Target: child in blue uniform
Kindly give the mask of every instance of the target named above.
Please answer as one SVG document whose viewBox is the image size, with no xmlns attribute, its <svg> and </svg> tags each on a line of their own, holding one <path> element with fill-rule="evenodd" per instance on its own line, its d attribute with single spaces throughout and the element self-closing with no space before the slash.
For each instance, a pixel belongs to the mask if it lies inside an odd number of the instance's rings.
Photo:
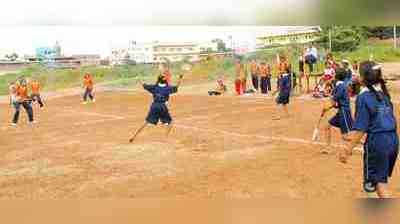
<svg viewBox="0 0 400 224">
<path fill-rule="evenodd" d="M 394 115 L 392 103 L 379 65 L 371 61 L 367 61 L 360 64 L 360 70 L 361 80 L 363 87 L 356 100 L 356 112 L 355 117 L 354 130 L 351 135 L 351 142 L 340 155 L 340 160 L 345 163 L 351 154 L 353 149 L 366 134 L 366 140 L 364 144 L 364 190 L 369 193 L 376 192 L 379 198 L 384 198 L 388 197 L 387 186 L 388 178 L 391 177 L 398 155 L 399 141 L 397 130 L 396 119 Z"/>
<path fill-rule="evenodd" d="M 340 128 L 343 140 L 347 141 L 349 132 L 352 130 L 353 121 L 351 111 L 349 94 L 348 93 L 348 89 L 344 81 L 346 78 L 346 70 L 342 68 L 337 68 L 335 73 L 335 87 L 333 91 L 331 100 L 328 105 L 323 108 L 322 114 L 323 116 L 327 112 L 333 108 L 337 108 L 337 112 L 335 116 L 330 119 L 328 124 L 325 129 L 327 144 L 321 151 L 323 153 L 329 153 L 329 150 L 331 142 L 331 127 Z"/>
<path fill-rule="evenodd" d="M 290 69 L 288 66 L 285 70 L 285 71 L 278 80 L 278 89 L 272 94 L 275 95 L 278 91 L 279 93 L 277 99 L 276 97 L 276 102 L 278 105 L 282 105 L 283 111 L 286 118 L 288 118 L 289 114 L 287 106 L 289 104 L 291 88 L 291 80 Z M 279 115 L 278 116 L 273 118 L 275 120 L 280 120 L 281 118 Z"/>
<path fill-rule="evenodd" d="M 143 88 L 149 92 L 153 95 L 153 102 L 151 105 L 150 110 L 147 116 L 145 123 L 135 132 L 133 137 L 128 141 L 132 143 L 139 133 L 146 127 L 150 124 L 157 125 L 160 120 L 162 124 L 167 125 L 167 130 L 166 134 L 167 138 L 172 128 L 172 119 L 169 112 L 167 105 L 168 100 L 170 95 L 176 93 L 183 77 L 184 76 L 180 76 L 177 86 L 168 85 L 166 77 L 161 74 L 158 78 L 157 83 L 154 85 L 143 84 Z"/>
</svg>

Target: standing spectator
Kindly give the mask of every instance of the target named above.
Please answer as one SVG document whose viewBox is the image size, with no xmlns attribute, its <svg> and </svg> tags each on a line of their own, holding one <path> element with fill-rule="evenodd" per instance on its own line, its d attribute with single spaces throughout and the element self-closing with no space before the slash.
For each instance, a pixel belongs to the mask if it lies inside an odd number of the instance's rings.
<svg viewBox="0 0 400 224">
<path fill-rule="evenodd" d="M 271 70 L 269 65 L 264 62 L 262 62 L 259 68 L 260 77 L 261 83 L 261 93 L 263 94 L 267 94 L 269 90 L 270 92 L 271 90 Z"/>
<path fill-rule="evenodd" d="M 304 56 L 299 56 L 299 84 L 300 92 L 304 91 L 303 90 L 303 79 L 304 77 L 306 82 L 306 86 L 307 92 L 311 91 L 309 89 L 309 77 L 307 73 L 305 73 L 305 69 L 304 68 L 305 64 L 304 60 Z"/>
<path fill-rule="evenodd" d="M 305 61 L 309 68 L 310 73 L 314 72 L 314 64 L 318 63 L 317 62 L 318 56 L 318 52 L 316 48 L 312 44 L 310 47 L 306 49 L 305 57 Z"/>
<path fill-rule="evenodd" d="M 235 83 L 235 88 L 237 95 L 242 95 L 246 90 L 246 77 L 247 75 L 245 67 L 243 63 L 238 59 L 236 62 L 235 67 L 236 78 Z"/>
<path fill-rule="evenodd" d="M 258 92 L 259 88 L 259 81 L 260 83 L 259 76 L 259 68 L 257 63 L 256 60 L 253 59 L 250 64 L 250 69 L 252 81 L 252 84 L 255 90 Z"/>
<path fill-rule="evenodd" d="M 85 91 L 83 97 L 83 104 L 87 104 L 87 98 L 89 97 L 92 102 L 95 102 L 95 99 L 93 95 L 94 89 L 94 82 L 91 74 L 87 72 L 84 77 L 83 82 L 84 89 Z"/>
</svg>

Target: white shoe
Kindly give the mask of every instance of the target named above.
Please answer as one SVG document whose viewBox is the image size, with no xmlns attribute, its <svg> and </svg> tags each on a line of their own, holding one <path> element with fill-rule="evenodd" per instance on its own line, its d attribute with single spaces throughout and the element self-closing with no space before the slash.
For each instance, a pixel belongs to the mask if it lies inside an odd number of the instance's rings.
<svg viewBox="0 0 400 224">
<path fill-rule="evenodd" d="M 97 101 L 94 99 L 91 101 L 94 103 Z"/>
<path fill-rule="evenodd" d="M 29 122 L 30 125 L 35 124 L 38 122 L 35 120 L 31 122 Z"/>
<path fill-rule="evenodd" d="M 85 101 L 80 104 L 86 105 L 88 103 Z"/>
<path fill-rule="evenodd" d="M 17 123 L 11 123 L 11 126 L 15 126 L 13 127 L 17 126 Z"/>
</svg>

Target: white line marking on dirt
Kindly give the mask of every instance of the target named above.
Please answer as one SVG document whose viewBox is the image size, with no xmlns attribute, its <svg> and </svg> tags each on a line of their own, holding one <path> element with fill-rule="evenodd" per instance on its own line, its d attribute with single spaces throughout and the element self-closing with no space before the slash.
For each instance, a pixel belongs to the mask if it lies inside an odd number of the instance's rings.
<svg viewBox="0 0 400 224">
<path fill-rule="evenodd" d="M 97 120 L 93 120 L 85 122 L 77 122 L 72 125 L 78 126 L 91 124 L 95 124 L 107 122 L 111 121 L 122 120 L 126 118 L 123 117 L 115 117 L 117 118 L 101 119 Z"/>
<path fill-rule="evenodd" d="M 312 145 L 317 145 L 321 146 L 326 144 L 321 142 L 316 142 L 309 140 L 298 138 L 283 137 L 271 136 L 254 135 L 248 134 L 243 134 L 232 132 L 222 130 L 214 129 L 207 129 L 179 124 L 175 124 L 176 127 L 187 129 L 190 129 L 202 132 L 209 132 L 220 133 L 225 135 L 229 135 L 237 137 L 254 137 L 272 141 L 283 141 L 293 143 L 303 144 Z M 338 144 L 333 144 L 330 146 L 338 148 L 344 148 L 345 146 L 346 145 Z M 355 150 L 359 151 L 363 151 L 362 150 L 361 148 L 355 148 Z"/>
<path fill-rule="evenodd" d="M 108 114 L 103 114 L 91 112 L 78 112 L 81 114 L 85 114 L 93 116 L 108 117 L 116 119 L 124 119 L 126 118 L 121 116 Z"/>
</svg>

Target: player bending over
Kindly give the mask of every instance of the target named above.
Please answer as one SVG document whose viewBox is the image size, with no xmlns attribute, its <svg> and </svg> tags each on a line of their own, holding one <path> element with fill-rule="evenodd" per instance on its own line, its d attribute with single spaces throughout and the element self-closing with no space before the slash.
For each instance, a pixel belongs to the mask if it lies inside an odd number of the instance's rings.
<svg viewBox="0 0 400 224">
<path fill-rule="evenodd" d="M 133 142 L 138 135 L 140 133 L 149 125 L 157 125 L 159 121 L 167 126 L 167 130 L 166 134 L 167 138 L 172 128 L 172 119 L 169 112 L 166 102 L 168 102 L 170 95 L 177 92 L 182 80 L 183 76 L 181 75 L 178 82 L 176 86 L 167 85 L 167 81 L 165 76 L 159 75 L 156 85 L 143 84 L 143 88 L 149 92 L 153 95 L 153 101 L 151 105 L 150 110 L 148 114 L 144 124 L 138 129 L 137 129 L 132 138 L 129 139 L 129 142 Z"/>
<path fill-rule="evenodd" d="M 371 61 L 367 61 L 360 64 L 360 70 L 361 80 L 363 87 L 356 100 L 356 109 L 354 126 L 350 136 L 350 143 L 340 155 L 340 161 L 345 163 L 347 159 L 352 153 L 353 148 L 360 142 L 362 138 L 366 135 L 366 140 L 364 144 L 364 190 L 369 193 L 375 193 L 381 198 L 386 198 L 390 196 L 387 190 L 388 177 L 391 177 L 398 156 L 399 144 L 399 138 L 397 132 L 397 128 L 396 119 L 394 115 L 392 102 L 384 80 L 382 74 L 380 66 Z"/>
</svg>

